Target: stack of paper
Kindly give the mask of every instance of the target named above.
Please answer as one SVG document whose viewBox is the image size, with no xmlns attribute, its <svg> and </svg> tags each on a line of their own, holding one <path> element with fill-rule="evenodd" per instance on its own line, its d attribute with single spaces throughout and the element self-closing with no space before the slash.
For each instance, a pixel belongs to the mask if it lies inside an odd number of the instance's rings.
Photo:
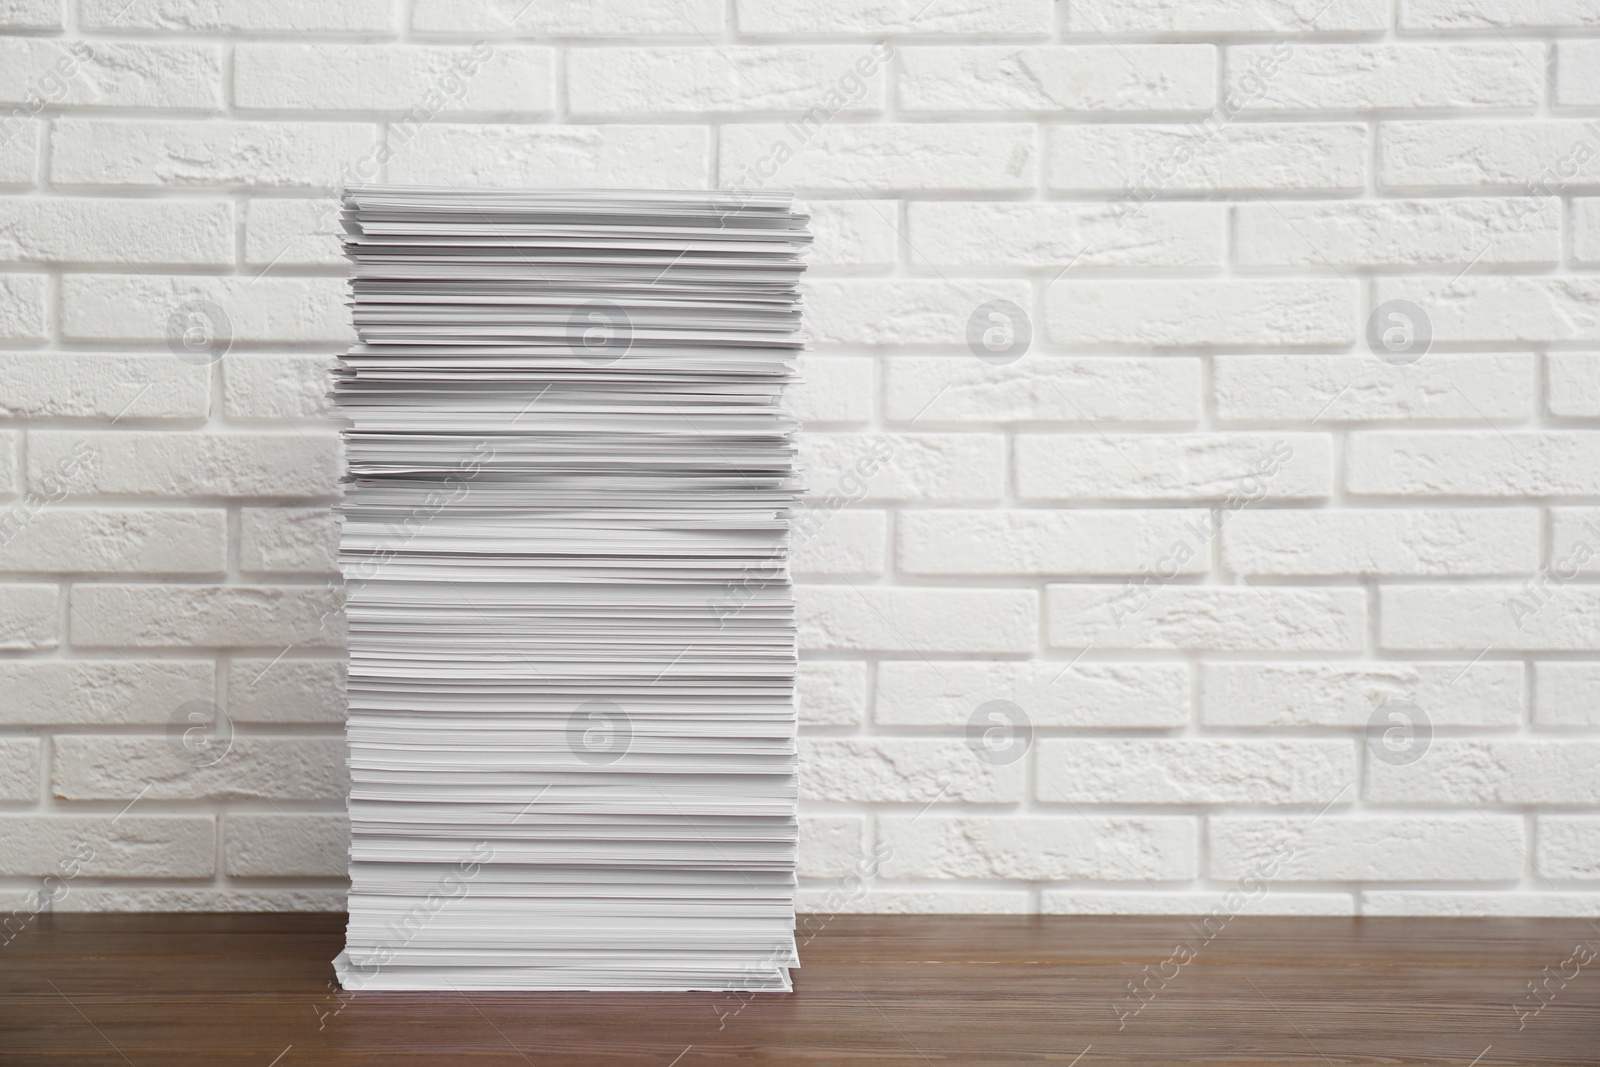
<svg viewBox="0 0 1600 1067">
<path fill-rule="evenodd" d="M 793 605 L 788 570 L 788 524 L 796 494 L 793 421 L 779 407 L 803 343 L 797 287 L 808 221 L 783 194 L 473 190 L 364 186 L 346 190 L 343 215 L 358 341 L 340 364 L 334 394 L 346 427 L 348 469 L 340 559 L 347 585 L 352 848 L 347 949 L 335 962 L 343 985 L 356 989 L 786 990 L 796 958 L 793 935 L 796 782 Z"/>
</svg>

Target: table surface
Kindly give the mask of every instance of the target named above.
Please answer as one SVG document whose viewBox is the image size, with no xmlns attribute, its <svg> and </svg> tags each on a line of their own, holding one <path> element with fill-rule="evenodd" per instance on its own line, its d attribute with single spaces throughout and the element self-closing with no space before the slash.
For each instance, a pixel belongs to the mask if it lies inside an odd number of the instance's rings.
<svg viewBox="0 0 1600 1067">
<path fill-rule="evenodd" d="M 802 933 L 802 962 L 793 994 L 343 993 L 334 986 L 330 960 L 342 946 L 343 915 L 42 915 L 0 949 L 0 1064 L 6 1067 L 387 1065 L 602 1065 L 652 1067 L 842 1063 L 851 1067 L 1026 1064 L 1137 1065 L 1498 1065 L 1600 1064 L 1600 921 L 1586 919 L 1255 917 L 1203 920 L 1183 917 L 817 916 Z"/>
</svg>

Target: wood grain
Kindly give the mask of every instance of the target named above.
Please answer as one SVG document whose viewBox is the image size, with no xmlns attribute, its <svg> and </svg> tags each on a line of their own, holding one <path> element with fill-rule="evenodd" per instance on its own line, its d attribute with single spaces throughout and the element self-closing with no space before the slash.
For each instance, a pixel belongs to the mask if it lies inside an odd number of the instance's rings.
<svg viewBox="0 0 1600 1067">
<path fill-rule="evenodd" d="M 342 915 L 62 915 L 41 917 L 0 951 L 0 1065 L 7 1067 L 234 1067 L 507 1065 L 641 1067 L 838 1063 L 858 1067 L 1037 1064 L 1126 1065 L 1470 1065 L 1485 1067 L 1600 1064 L 1600 957 L 1580 966 L 1572 962 L 1577 945 L 1600 952 L 1600 924 L 1583 919 L 1234 918 L 1209 938 L 1197 919 L 1161 917 L 834 916 L 807 944 L 791 995 L 343 994 L 333 988 L 330 960 L 342 945 Z M 1142 1000 L 1127 989 L 1149 974 Z"/>
</svg>

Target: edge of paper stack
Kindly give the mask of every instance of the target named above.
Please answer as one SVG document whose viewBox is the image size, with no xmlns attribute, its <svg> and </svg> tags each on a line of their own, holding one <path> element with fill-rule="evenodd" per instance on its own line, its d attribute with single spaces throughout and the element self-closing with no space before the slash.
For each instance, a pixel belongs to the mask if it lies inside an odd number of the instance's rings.
<svg viewBox="0 0 1600 1067">
<path fill-rule="evenodd" d="M 348 617 L 351 858 L 347 947 L 334 962 L 342 986 L 359 990 L 789 990 L 794 940 L 796 816 L 795 620 L 788 565 L 789 521 L 798 493 L 793 422 L 780 406 L 804 344 L 798 290 L 809 221 L 784 193 L 487 190 L 355 185 L 344 192 L 343 217 L 358 339 L 337 368 L 333 396 L 346 425 L 347 474 L 340 553 Z"/>
</svg>

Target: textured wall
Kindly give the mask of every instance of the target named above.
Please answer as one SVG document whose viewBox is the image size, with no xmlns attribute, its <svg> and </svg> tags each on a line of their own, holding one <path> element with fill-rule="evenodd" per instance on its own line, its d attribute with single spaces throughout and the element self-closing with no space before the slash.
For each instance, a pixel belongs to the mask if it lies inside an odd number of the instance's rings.
<svg viewBox="0 0 1600 1067">
<path fill-rule="evenodd" d="M 1450 912 L 1600 913 L 1600 22 L 1600 0 L 420 0 L 0 0 L 0 899 L 26 913 L 44 890 L 59 908 L 330 907 L 341 901 L 343 767 L 333 500 L 341 464 L 322 398 L 327 358 L 349 338 L 331 195 L 343 181 L 799 189 L 816 213 L 803 448 L 816 498 L 800 529 L 806 903 L 824 910 Z"/>
</svg>

